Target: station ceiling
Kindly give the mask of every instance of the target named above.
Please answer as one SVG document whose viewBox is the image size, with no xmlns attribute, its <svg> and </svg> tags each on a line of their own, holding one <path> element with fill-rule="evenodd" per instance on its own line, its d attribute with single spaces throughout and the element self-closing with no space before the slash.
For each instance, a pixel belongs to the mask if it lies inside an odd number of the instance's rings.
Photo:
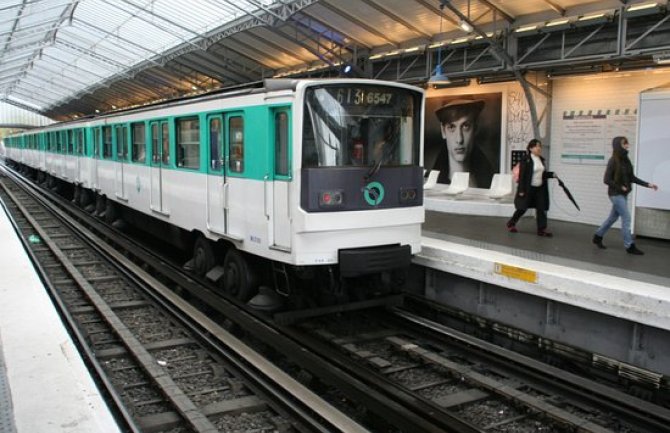
<svg viewBox="0 0 670 433">
<path fill-rule="evenodd" d="M 223 88 L 248 85 L 272 77 L 339 76 L 349 64 L 354 75 L 422 84 L 433 74 L 438 61 L 454 81 L 474 79 L 506 79 L 513 71 L 541 70 L 567 73 L 610 68 L 635 68 L 655 66 L 670 49 L 667 1 L 616 0 L 189 0 L 3 0 L 0 4 L 0 100 L 60 120 L 65 120 Z"/>
</svg>

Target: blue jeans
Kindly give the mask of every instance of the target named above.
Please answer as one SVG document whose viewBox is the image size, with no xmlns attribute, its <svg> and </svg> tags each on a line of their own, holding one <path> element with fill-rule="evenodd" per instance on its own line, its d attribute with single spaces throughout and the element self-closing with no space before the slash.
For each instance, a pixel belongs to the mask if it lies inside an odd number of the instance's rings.
<svg viewBox="0 0 670 433">
<path fill-rule="evenodd" d="M 631 216 L 627 204 L 627 197 L 622 195 L 616 195 L 608 197 L 612 203 L 612 208 L 608 217 L 598 229 L 595 234 L 603 238 L 605 234 L 617 220 L 620 216 L 622 220 L 622 226 L 621 231 L 625 248 L 629 248 L 633 243 L 631 232 Z"/>
</svg>

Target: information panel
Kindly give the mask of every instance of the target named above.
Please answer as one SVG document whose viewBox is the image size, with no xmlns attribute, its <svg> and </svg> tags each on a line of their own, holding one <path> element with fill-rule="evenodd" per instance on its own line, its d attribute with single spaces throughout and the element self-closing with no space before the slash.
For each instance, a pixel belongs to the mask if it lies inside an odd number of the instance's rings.
<svg viewBox="0 0 670 433">
<path fill-rule="evenodd" d="M 598 110 L 595 114 L 592 110 L 586 113 L 582 111 L 564 112 L 562 120 L 562 138 L 563 146 L 561 157 L 562 163 L 577 164 L 588 164 L 605 165 L 612 153 L 611 140 L 616 136 L 626 136 L 633 145 L 635 141 L 637 124 L 637 110 Z"/>
</svg>

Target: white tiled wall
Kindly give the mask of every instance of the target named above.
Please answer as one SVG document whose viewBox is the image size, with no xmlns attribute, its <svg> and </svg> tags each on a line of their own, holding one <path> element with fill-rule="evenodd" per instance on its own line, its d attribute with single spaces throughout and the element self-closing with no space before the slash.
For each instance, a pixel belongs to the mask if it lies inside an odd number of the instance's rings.
<svg viewBox="0 0 670 433">
<path fill-rule="evenodd" d="M 581 207 L 581 212 L 577 211 L 555 184 L 551 195 L 552 201 L 549 218 L 598 225 L 605 219 L 611 206 L 607 196 L 607 190 L 602 181 L 605 165 L 581 165 L 562 163 L 560 156 L 562 148 L 563 112 L 575 110 L 639 109 L 639 92 L 670 82 L 670 70 L 616 73 L 556 79 L 552 80 L 552 111 L 550 132 L 551 142 L 549 168 L 558 173 L 568 186 Z M 636 137 L 630 137 L 631 143 L 635 143 Z M 636 152 L 632 150 L 631 157 Z"/>
</svg>

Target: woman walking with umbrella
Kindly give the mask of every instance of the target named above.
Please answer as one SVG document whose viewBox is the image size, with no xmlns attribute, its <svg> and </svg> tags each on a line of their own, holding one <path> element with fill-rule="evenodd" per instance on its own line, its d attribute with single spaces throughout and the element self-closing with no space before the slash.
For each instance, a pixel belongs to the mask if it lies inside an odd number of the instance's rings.
<svg viewBox="0 0 670 433">
<path fill-rule="evenodd" d="M 545 159 L 541 156 L 542 146 L 540 141 L 536 139 L 531 139 L 527 146 L 528 155 L 520 162 L 519 171 L 518 187 L 514 202 L 516 210 L 512 217 L 507 223 L 508 232 L 517 233 L 516 223 L 521 218 L 528 208 L 536 208 L 537 232 L 537 236 L 547 237 L 551 237 L 552 233 L 546 230 L 547 224 L 547 215 L 546 213 L 549 208 L 549 197 L 548 188 L 546 180 L 550 178 L 558 178 L 554 173 L 546 170 Z"/>
<path fill-rule="evenodd" d="M 606 248 L 602 242 L 606 233 L 620 216 L 622 220 L 621 231 L 625 249 L 629 254 L 640 255 L 644 254 L 633 242 L 630 228 L 631 218 L 627 203 L 627 197 L 631 190 L 633 183 L 657 190 L 657 185 L 641 180 L 634 175 L 632 164 L 628 156 L 630 145 L 626 137 L 620 136 L 614 138 L 612 142 L 613 152 L 608 162 L 604 177 L 604 183 L 608 185 L 608 195 L 612 205 L 609 216 L 598 229 L 593 236 L 593 243 L 602 249 Z"/>
</svg>

